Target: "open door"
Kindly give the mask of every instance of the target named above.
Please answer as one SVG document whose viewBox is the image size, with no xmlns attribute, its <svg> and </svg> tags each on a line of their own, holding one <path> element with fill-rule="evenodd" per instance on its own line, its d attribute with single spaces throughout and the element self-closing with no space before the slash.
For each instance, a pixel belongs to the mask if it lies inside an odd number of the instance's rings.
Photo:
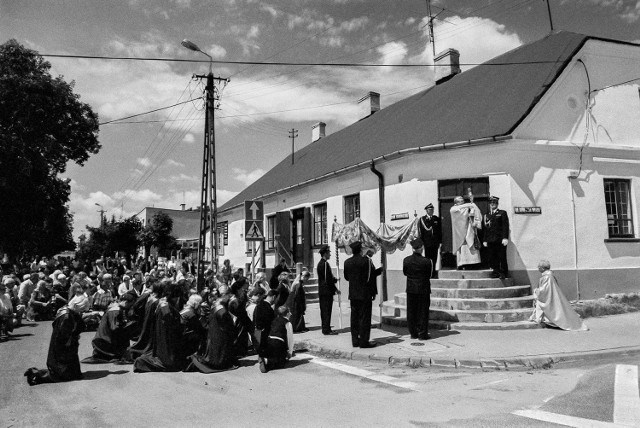
<svg viewBox="0 0 640 428">
<path fill-rule="evenodd" d="M 291 216 L 289 211 L 276 212 L 275 227 L 275 232 L 274 237 L 276 249 L 277 259 L 285 258 L 287 266 L 291 267 L 295 265 L 295 261 L 292 252 L 291 225 Z"/>
</svg>

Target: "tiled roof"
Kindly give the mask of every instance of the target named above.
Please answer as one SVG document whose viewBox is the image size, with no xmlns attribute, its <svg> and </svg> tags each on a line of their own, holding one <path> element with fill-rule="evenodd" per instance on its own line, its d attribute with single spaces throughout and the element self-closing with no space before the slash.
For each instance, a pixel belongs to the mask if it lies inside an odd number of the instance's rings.
<svg viewBox="0 0 640 428">
<path fill-rule="evenodd" d="M 522 121 L 563 70 L 567 63 L 589 37 L 585 35 L 562 31 L 553 33 L 538 41 L 524 45 L 462 73 L 445 82 L 409 97 L 383 109 L 368 117 L 311 144 L 296 152 L 293 166 L 289 156 L 221 207 L 221 211 L 262 196 L 353 165 L 404 149 L 507 135 Z"/>
</svg>

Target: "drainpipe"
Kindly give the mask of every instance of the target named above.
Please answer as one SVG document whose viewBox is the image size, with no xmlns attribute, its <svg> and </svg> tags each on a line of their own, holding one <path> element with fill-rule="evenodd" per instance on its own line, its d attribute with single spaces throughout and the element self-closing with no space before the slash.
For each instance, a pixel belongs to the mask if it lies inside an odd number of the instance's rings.
<svg viewBox="0 0 640 428">
<path fill-rule="evenodd" d="M 580 285 L 578 255 L 578 239 L 577 228 L 576 209 L 575 196 L 574 183 L 576 183 L 577 176 L 576 172 L 572 171 L 569 176 L 569 182 L 570 186 L 572 209 L 573 219 L 573 230 L 574 252 L 574 269 L 575 273 L 576 293 L 576 301 L 581 299 Z"/>
<path fill-rule="evenodd" d="M 380 222 L 385 224 L 385 187 L 383 174 L 375 168 L 375 164 L 372 159 L 370 166 L 370 170 L 378 177 L 379 203 Z M 382 303 L 388 299 L 387 282 L 387 259 L 385 249 L 381 249 L 382 278 L 382 288 L 380 308 L 380 321 L 382 324 Z"/>
</svg>

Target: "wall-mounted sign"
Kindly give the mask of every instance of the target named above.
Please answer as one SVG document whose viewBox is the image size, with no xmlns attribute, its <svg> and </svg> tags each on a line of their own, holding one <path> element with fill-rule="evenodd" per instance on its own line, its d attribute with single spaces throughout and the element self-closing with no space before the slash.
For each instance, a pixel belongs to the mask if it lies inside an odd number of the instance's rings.
<svg viewBox="0 0 640 428">
<path fill-rule="evenodd" d="M 228 224 L 227 220 L 222 222 L 217 222 L 217 224 L 218 234 L 222 234 L 223 236 L 223 243 L 224 245 L 228 245 Z"/>
<path fill-rule="evenodd" d="M 393 214 L 391 215 L 391 219 L 392 221 L 396 220 L 400 220 L 409 219 L 409 213 L 407 212 L 405 213 Z"/>
<path fill-rule="evenodd" d="M 534 206 L 532 207 L 514 207 L 514 213 L 517 214 L 541 214 L 541 207 L 538 207 Z"/>
</svg>

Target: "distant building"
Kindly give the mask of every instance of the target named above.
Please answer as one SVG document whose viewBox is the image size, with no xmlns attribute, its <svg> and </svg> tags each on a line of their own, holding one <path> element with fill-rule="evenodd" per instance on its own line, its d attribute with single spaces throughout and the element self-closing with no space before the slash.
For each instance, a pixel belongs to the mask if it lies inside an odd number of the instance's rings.
<svg viewBox="0 0 640 428">
<path fill-rule="evenodd" d="M 173 227 L 172 234 L 181 246 L 181 250 L 179 251 L 178 258 L 183 258 L 190 257 L 195 260 L 197 257 L 197 249 L 199 236 L 200 218 L 200 211 L 191 209 L 184 209 L 180 210 L 151 207 L 146 207 L 135 215 L 141 220 L 143 226 L 149 224 L 155 214 L 159 212 L 163 212 L 169 216 L 173 221 Z"/>
<path fill-rule="evenodd" d="M 313 270 L 319 259 L 318 248 L 330 241 L 333 219 L 345 224 L 358 217 L 375 230 L 383 217 L 387 224 L 401 225 L 424 213 L 423 207 L 431 201 L 443 221 L 443 261 L 452 263 L 450 209 L 454 197 L 471 188 L 484 214 L 489 194 L 500 197 L 500 206 L 510 216 L 511 234 L 507 250 L 510 271 L 516 284 L 537 284 L 537 262 L 548 258 L 564 292 L 570 299 L 603 297 L 607 293 L 637 291 L 640 266 L 639 206 L 640 202 L 640 108 L 639 95 L 640 45 L 568 32 L 555 32 L 538 41 L 520 47 L 460 74 L 457 51 L 449 50 L 438 58 L 446 67 L 437 67 L 436 85 L 380 110 L 379 94 L 369 93 L 360 103 L 367 108 L 360 121 L 327 136 L 322 122 L 313 129 L 314 142 L 295 153 L 294 165 L 288 157 L 220 208 L 217 220 L 228 228 L 228 242 L 220 251 L 235 265 L 244 265 L 252 257 L 244 240 L 243 200 L 263 200 L 264 206 L 265 241 L 258 255 L 269 269 L 283 256 L 290 265 L 299 261 Z M 388 297 L 405 289 L 402 261 L 411 249 L 386 256 Z M 346 256 L 340 252 L 340 268 Z"/>
</svg>

